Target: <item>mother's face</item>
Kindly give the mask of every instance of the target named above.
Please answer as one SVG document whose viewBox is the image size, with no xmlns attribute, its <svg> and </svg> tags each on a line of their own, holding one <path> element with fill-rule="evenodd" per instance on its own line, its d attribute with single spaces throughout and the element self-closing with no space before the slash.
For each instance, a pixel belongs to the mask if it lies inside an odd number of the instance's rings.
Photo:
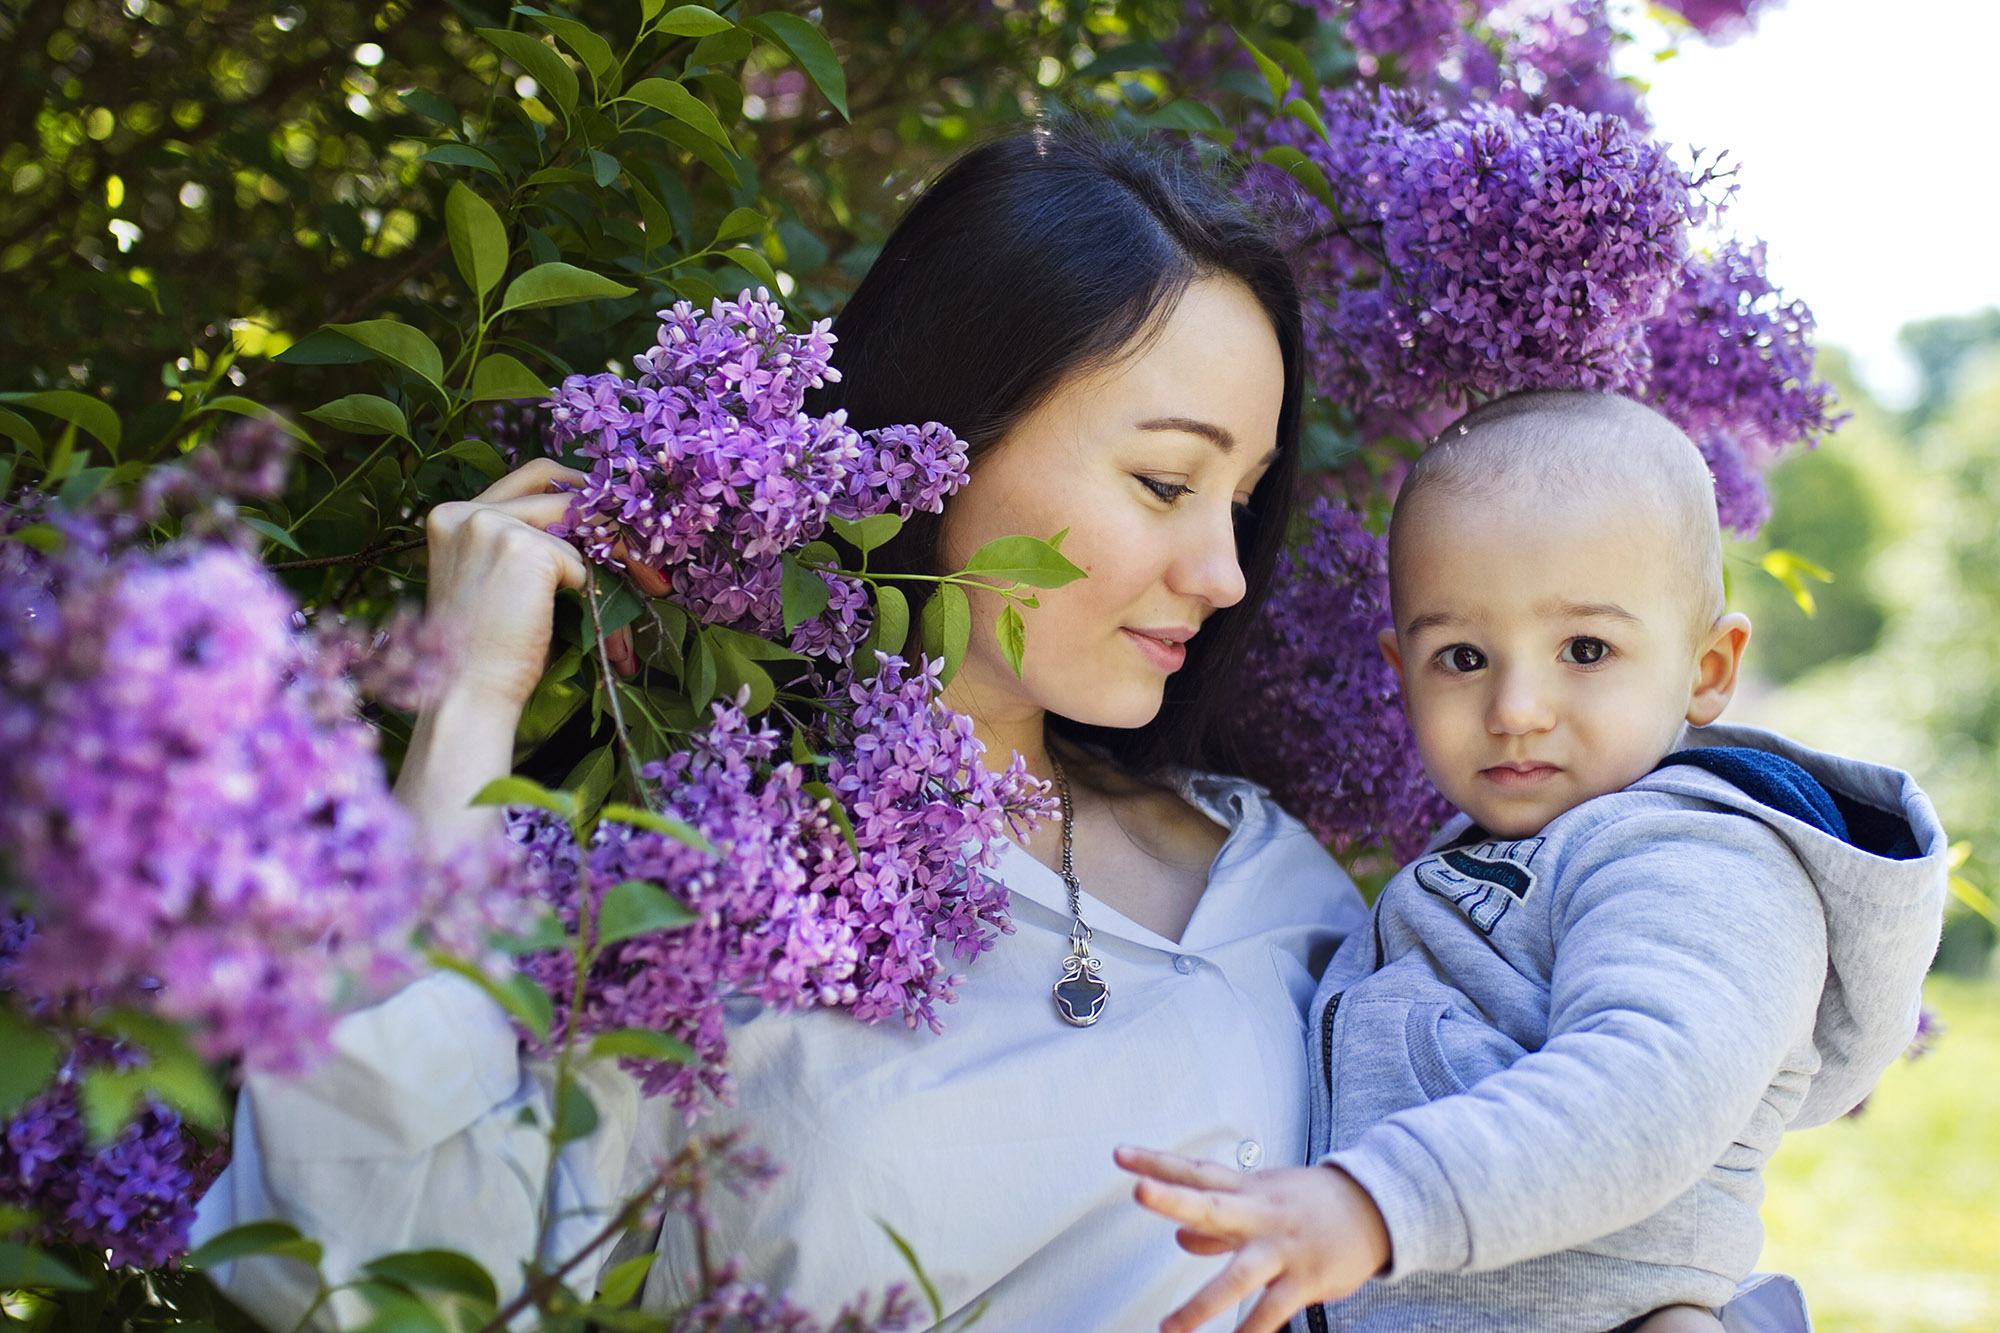
<svg viewBox="0 0 2000 1333">
<path fill-rule="evenodd" d="M 1283 361 L 1271 322 L 1248 289 L 1234 279 L 1211 277 L 1196 281 L 1150 337 L 1106 368 L 1070 379 L 975 463 L 970 482 L 947 504 L 940 537 L 944 567 L 953 570 L 989 539 L 1017 533 L 1046 538 L 1067 527 L 1063 551 L 1089 577 L 1040 594 L 1040 609 L 1022 611 L 1028 633 L 1023 675 L 1016 678 L 991 632 L 1004 600 L 994 594 L 974 594 L 972 647 L 945 697 L 950 706 L 992 720 L 1042 709 L 1088 724 L 1137 728 L 1160 709 L 1166 679 L 1185 659 L 1183 644 L 1213 612 L 1241 600 L 1246 587 L 1235 540 L 1235 517 L 1273 461 L 1284 388 Z"/>
</svg>

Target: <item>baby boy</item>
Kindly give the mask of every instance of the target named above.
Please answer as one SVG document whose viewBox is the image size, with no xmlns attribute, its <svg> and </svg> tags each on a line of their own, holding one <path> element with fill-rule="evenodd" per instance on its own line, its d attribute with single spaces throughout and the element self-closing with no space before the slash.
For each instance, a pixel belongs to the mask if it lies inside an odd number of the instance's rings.
<svg viewBox="0 0 2000 1333">
<path fill-rule="evenodd" d="M 1254 1296 L 1242 1329 L 1265 1333 L 1304 1309 L 1305 1330 L 1526 1330 L 1561 1333 L 1712 1328 L 1761 1247 L 1761 1169 L 1786 1129 L 1824 1122 L 1854 1107 L 1911 1037 L 1943 907 L 1946 836 L 1910 778 L 1743 728 L 1710 727 L 1733 694 L 1751 624 L 1725 607 L 1713 483 L 1692 442 L 1653 410 L 1608 394 L 1534 391 L 1475 408 L 1423 454 L 1398 497 L 1389 542 L 1394 629 L 1382 635 L 1429 778 L 1462 813 L 1383 889 L 1369 930 L 1349 939 L 1328 969 L 1311 1012 L 1313 1166 L 1250 1173 L 1124 1148 L 1140 1202 L 1179 1223 L 1184 1247 L 1232 1259 L 1163 1329 L 1180 1333 Z"/>
</svg>

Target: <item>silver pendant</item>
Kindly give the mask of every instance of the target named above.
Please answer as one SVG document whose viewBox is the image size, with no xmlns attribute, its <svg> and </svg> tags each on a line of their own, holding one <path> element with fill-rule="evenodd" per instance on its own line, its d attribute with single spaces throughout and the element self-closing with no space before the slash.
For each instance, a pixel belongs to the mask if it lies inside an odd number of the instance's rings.
<svg viewBox="0 0 2000 1333">
<path fill-rule="evenodd" d="M 1098 975 L 1102 965 L 1101 960 L 1089 954 L 1086 948 L 1079 946 L 1064 960 L 1063 974 L 1052 990 L 1059 1016 L 1069 1025 L 1086 1028 L 1097 1022 L 1103 1010 L 1108 993 L 1108 986 Z"/>
</svg>

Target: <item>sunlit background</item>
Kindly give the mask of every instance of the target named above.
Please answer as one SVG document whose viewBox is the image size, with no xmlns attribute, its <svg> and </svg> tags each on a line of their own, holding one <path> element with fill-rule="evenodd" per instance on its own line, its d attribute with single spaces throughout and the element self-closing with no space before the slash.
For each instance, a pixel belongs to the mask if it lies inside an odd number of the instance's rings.
<svg viewBox="0 0 2000 1333">
<path fill-rule="evenodd" d="M 2000 177 L 1991 167 L 1992 53 L 2000 48 L 2000 6 L 1967 0 L 1917 0 L 1891 7 L 1860 0 L 1794 0 L 1763 15 L 1755 33 L 1718 48 L 1690 42 L 1663 60 L 1632 50 L 1623 71 L 1648 82 L 1659 134 L 1685 147 L 1727 146 L 1740 190 L 1727 227 L 1768 241 L 1771 276 L 1813 306 L 1827 363 L 1856 417 L 1817 451 L 1781 465 L 1772 477 L 1777 516 L 1755 543 L 1731 553 L 1732 598 L 1758 623 L 1751 658 L 1759 673 L 1730 716 L 1773 726 L 1827 748 L 1905 766 L 1920 776 L 1964 849 L 1966 898 L 2000 887 L 2000 400 L 2000 246 L 1993 243 Z M 1991 925 L 1963 899 L 1954 899 L 1928 1001 L 1944 1027 L 1928 1055 L 1892 1069 L 1861 1116 L 1789 1138 L 1771 1170 L 1764 1264 L 1801 1278 L 1823 1333 L 2000 1330 L 2000 1004 Z M 1817 611 L 1810 620 L 1758 565 L 1770 550 L 1789 550 L 1826 568 L 1834 582 L 1804 581 Z"/>
</svg>

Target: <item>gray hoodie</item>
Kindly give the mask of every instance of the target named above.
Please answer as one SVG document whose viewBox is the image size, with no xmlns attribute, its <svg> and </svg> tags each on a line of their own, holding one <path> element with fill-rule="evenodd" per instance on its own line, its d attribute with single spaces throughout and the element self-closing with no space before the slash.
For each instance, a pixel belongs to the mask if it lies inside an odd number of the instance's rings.
<svg viewBox="0 0 2000 1333">
<path fill-rule="evenodd" d="M 1936 947 L 1946 886 L 1947 839 L 1927 798 L 1904 773 L 1825 755 L 1749 727 L 1691 729 L 1689 747 L 1737 747 L 1667 764 L 1625 790 L 1584 803 L 1525 840 L 1488 841 L 1461 816 L 1383 889 L 1369 930 L 1352 935 L 1330 964 L 1310 1013 L 1314 1158 L 1352 1173 L 1381 1207 L 1393 1245 L 1392 1269 L 1346 1300 L 1302 1315 L 1302 1329 L 1601 1333 L 1662 1304 L 1724 1304 L 1761 1249 L 1761 1169 L 1786 1129 L 1823 1123 L 1853 1108 L 1914 1035 L 1923 978 Z M 1746 759 L 1794 781 L 1776 794 L 1724 765 Z"/>
</svg>

